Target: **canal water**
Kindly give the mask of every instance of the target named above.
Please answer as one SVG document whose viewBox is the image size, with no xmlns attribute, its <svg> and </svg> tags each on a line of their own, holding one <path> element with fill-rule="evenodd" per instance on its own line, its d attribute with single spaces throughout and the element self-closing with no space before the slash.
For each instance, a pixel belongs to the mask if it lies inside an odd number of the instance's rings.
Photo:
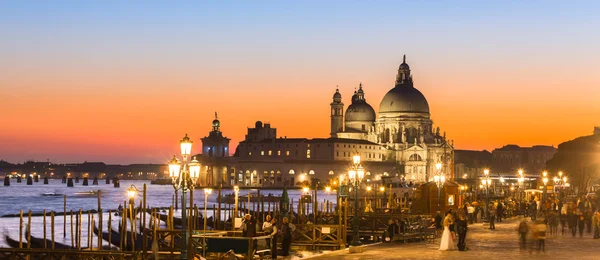
<svg viewBox="0 0 600 260">
<path fill-rule="evenodd" d="M 78 212 L 80 209 L 84 211 L 97 209 L 97 195 L 79 195 L 75 193 L 101 190 L 101 205 L 104 212 L 117 209 L 127 198 L 126 190 L 133 184 L 140 192 L 135 203 L 139 205 L 143 185 L 147 184 L 147 202 L 150 207 L 171 207 L 174 191 L 172 185 L 151 185 L 149 181 L 143 181 L 121 180 L 120 188 L 114 188 L 112 184 L 105 184 L 104 180 L 100 180 L 100 185 L 81 186 L 82 182 L 74 183 L 74 187 L 68 187 L 59 179 L 50 179 L 49 184 L 44 185 L 42 180 L 31 185 L 26 185 L 25 179 L 22 183 L 18 183 L 12 178 L 10 186 L 0 186 L 0 216 L 12 214 L 18 214 L 21 209 L 24 213 L 24 225 L 27 225 L 27 213 L 30 209 L 33 214 L 42 213 L 45 208 L 47 212 L 47 222 L 46 226 L 48 239 L 50 238 L 50 211 L 63 213 L 63 196 L 41 196 L 45 193 L 63 194 L 67 196 L 67 211 Z M 19 217 L 0 217 L 0 226 L 3 232 L 15 240 L 19 240 Z M 70 230 L 70 216 L 67 217 L 67 236 L 63 235 L 64 220 L 63 216 L 55 216 L 55 238 L 57 242 L 71 245 Z M 43 217 L 32 217 L 32 236 L 43 238 Z M 195 190 L 194 195 L 194 202 L 199 208 L 204 209 L 204 190 Z M 290 205 L 297 213 L 297 202 L 302 194 L 302 190 L 288 190 L 289 198 L 293 200 L 295 205 Z M 336 197 L 335 193 L 328 193 L 321 190 L 318 194 L 319 203 L 328 200 L 335 203 Z M 208 195 L 207 207 L 211 208 L 217 204 L 217 191 L 213 190 L 212 194 Z M 261 190 L 262 195 L 272 194 L 279 197 L 283 190 Z M 239 191 L 239 196 L 245 196 L 249 193 L 256 195 L 257 189 L 243 190 Z M 82 229 L 82 245 L 87 244 L 87 228 Z M 116 229 L 121 217 L 113 217 L 112 226 Z M 0 247 L 9 247 L 5 242 L 5 238 L 3 234 L 0 238 Z M 233 193 L 232 189 L 222 189 L 222 196 Z M 87 213 L 83 215 L 82 226 L 87 227 Z M 108 215 L 103 216 L 105 231 L 107 225 Z M 97 238 L 91 236 L 95 247 Z M 213 211 L 208 211 L 206 215 L 211 216 Z M 180 216 L 180 212 L 175 212 L 176 216 Z M 98 217 L 94 216 L 97 222 Z"/>
</svg>

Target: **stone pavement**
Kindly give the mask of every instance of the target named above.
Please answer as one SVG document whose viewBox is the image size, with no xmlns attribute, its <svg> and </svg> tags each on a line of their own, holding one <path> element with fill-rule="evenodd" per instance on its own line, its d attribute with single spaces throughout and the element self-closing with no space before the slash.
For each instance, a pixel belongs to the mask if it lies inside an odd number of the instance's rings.
<svg viewBox="0 0 600 260">
<path fill-rule="evenodd" d="M 405 244 L 399 243 L 386 243 L 365 247 L 364 253 L 351 254 L 346 250 L 341 250 L 318 256 L 310 257 L 312 259 L 326 259 L 335 260 L 339 259 L 352 260 L 362 260 L 375 259 L 379 260 L 390 259 L 474 259 L 482 260 L 489 259 L 600 259 L 600 239 L 592 239 L 592 234 L 584 232 L 584 237 L 572 237 L 569 232 L 565 236 L 559 235 L 550 236 L 548 232 L 546 240 L 546 252 L 539 253 L 535 250 L 530 254 L 529 250 L 521 251 L 518 244 L 517 226 L 521 218 L 513 218 L 500 223 L 496 223 L 496 230 L 490 230 L 481 223 L 469 226 L 469 231 L 466 241 L 469 251 L 438 251 L 440 238 L 433 243 L 421 242 Z"/>
</svg>

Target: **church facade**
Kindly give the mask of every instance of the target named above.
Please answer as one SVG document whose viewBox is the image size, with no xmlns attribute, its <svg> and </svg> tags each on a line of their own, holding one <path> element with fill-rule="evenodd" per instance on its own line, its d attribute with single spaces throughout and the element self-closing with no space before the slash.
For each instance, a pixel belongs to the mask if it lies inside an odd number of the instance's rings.
<svg viewBox="0 0 600 260">
<path fill-rule="evenodd" d="M 405 56 L 403 62 L 399 67 L 394 87 L 388 91 L 381 101 L 377 117 L 373 108 L 366 101 L 362 83 L 351 99 L 351 103 L 346 110 L 345 116 L 342 112 L 343 108 L 342 97 L 337 89 L 334 95 L 331 105 L 331 137 L 364 140 L 381 145 L 388 152 L 387 157 L 398 164 L 398 171 L 408 180 L 419 182 L 428 182 L 436 172 L 435 164 L 440 163 L 444 166 L 442 170 L 448 178 L 453 179 L 452 171 L 453 153 L 453 143 L 447 140 L 445 134 L 441 135 L 439 126 L 434 129 L 427 100 L 421 92 L 415 88 L 410 69 Z"/>
<path fill-rule="evenodd" d="M 348 171 L 353 155 L 360 154 L 366 173 L 366 182 L 376 182 L 387 176 L 399 176 L 407 182 L 422 183 L 430 181 L 437 172 L 435 165 L 440 162 L 443 166 L 442 171 L 448 180 L 453 180 L 453 145 L 440 130 L 438 126 L 434 129 L 427 100 L 421 92 L 414 87 L 410 68 L 404 59 L 398 70 L 394 86 L 382 99 L 377 113 L 367 102 L 362 84 L 355 91 L 348 106 L 345 110 L 341 93 L 336 89 L 330 107 L 331 130 L 329 138 L 291 138 L 277 136 L 277 131 L 269 123 L 257 122 L 253 128 L 249 128 L 245 140 L 240 142 L 233 156 L 228 156 L 229 139 L 224 137 L 220 131 L 220 123 L 216 118 L 213 122 L 213 130 L 208 137 L 202 138 L 203 151 L 200 157 L 205 164 L 205 177 L 200 180 L 201 185 L 214 186 L 214 185 L 269 186 L 279 187 L 284 186 L 303 185 L 312 179 L 317 179 L 323 183 L 332 183 Z"/>
</svg>

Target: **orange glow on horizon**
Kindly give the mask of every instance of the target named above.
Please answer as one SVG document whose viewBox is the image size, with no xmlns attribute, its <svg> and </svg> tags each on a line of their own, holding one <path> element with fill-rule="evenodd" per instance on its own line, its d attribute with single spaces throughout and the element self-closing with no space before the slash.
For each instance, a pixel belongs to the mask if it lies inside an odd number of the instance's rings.
<svg viewBox="0 0 600 260">
<path fill-rule="evenodd" d="M 219 115 L 222 133 L 231 139 L 230 154 L 234 153 L 238 142 L 243 139 L 248 127 L 253 127 L 255 121 L 270 122 L 280 136 L 313 138 L 329 136 L 329 106 L 336 85 L 339 85 L 345 108 L 349 105 L 352 92 L 363 81 L 366 100 L 377 111 L 382 97 L 393 85 L 396 64 L 380 68 L 367 70 L 359 76 L 345 78 L 336 71 L 315 71 L 300 77 L 291 72 L 276 73 L 266 82 L 259 78 L 229 77 L 222 75 L 208 75 L 200 83 L 195 76 L 169 81 L 156 76 L 151 80 L 142 75 L 121 76 L 107 79 L 90 78 L 89 83 L 84 76 L 76 77 L 69 83 L 61 74 L 41 73 L 36 78 L 8 77 L 5 85 L 14 88 L 13 92 L 2 91 L 9 97 L 0 104 L 0 108 L 5 111 L 0 139 L 4 153 L 0 154 L 0 159 L 21 161 L 26 159 L 67 161 L 76 154 L 88 160 L 123 161 L 155 163 L 166 162 L 178 149 L 178 141 L 187 132 L 194 141 L 193 152 L 199 152 L 200 138 L 209 134 L 215 110 Z M 530 79 L 510 78 L 491 81 L 488 75 L 472 75 L 471 82 L 465 82 L 459 78 L 442 78 L 435 70 L 410 65 L 416 78 L 415 85 L 428 99 L 435 127 L 440 127 L 455 144 L 456 149 L 491 150 L 510 143 L 523 146 L 540 145 L 556 145 L 579 136 L 590 135 L 599 115 L 589 111 L 600 111 L 600 105 L 594 101 L 595 95 L 575 92 L 557 87 L 541 91 L 527 88 Z M 539 76 L 537 86 L 588 85 L 596 79 L 548 79 Z M 37 85 L 46 81 L 43 88 Z M 511 83 L 510 91 L 505 88 Z"/>
</svg>

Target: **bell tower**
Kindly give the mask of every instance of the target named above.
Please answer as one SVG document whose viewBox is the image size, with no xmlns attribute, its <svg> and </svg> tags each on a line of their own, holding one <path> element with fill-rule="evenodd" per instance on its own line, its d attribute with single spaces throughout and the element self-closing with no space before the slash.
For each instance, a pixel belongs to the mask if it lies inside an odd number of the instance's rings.
<svg viewBox="0 0 600 260">
<path fill-rule="evenodd" d="M 331 108 L 331 137 L 337 137 L 337 133 L 342 132 L 343 132 L 343 126 L 344 122 L 343 117 L 343 108 L 344 104 L 341 102 L 342 98 L 338 88 L 336 88 L 336 91 L 333 96 L 333 102 L 330 104 Z"/>
</svg>

